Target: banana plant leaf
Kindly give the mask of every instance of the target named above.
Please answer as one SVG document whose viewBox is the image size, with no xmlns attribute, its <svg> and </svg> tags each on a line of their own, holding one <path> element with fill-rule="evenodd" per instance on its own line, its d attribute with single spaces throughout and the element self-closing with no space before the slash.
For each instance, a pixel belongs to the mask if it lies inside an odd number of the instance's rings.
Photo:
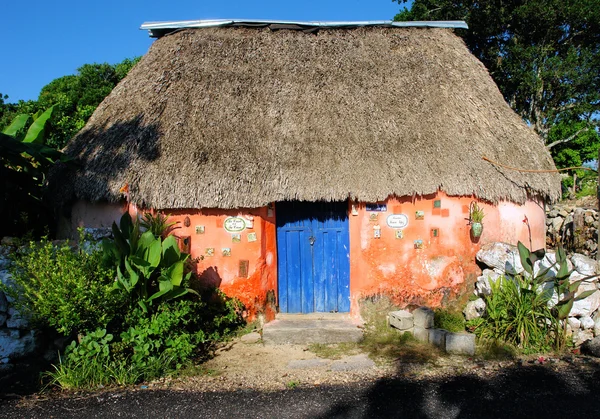
<svg viewBox="0 0 600 419">
<path fill-rule="evenodd" d="M 48 121 L 52 116 L 54 105 L 45 111 L 38 117 L 33 121 L 26 134 L 22 141 L 25 143 L 32 143 L 43 144 L 45 140 L 45 135 L 46 125 Z"/>
<path fill-rule="evenodd" d="M 20 142 L 23 139 L 24 135 L 25 128 L 30 122 L 32 120 L 30 115 L 26 114 L 18 114 L 13 120 L 9 126 L 5 128 L 2 132 L 7 135 L 12 137 Z"/>
</svg>

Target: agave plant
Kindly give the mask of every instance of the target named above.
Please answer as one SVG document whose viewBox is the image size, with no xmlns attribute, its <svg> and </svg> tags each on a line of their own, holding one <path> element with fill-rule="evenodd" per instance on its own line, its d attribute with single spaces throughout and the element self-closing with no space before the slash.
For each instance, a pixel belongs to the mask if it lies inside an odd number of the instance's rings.
<svg viewBox="0 0 600 419">
<path fill-rule="evenodd" d="M 185 286 L 189 280 L 192 272 L 185 272 L 185 263 L 190 255 L 180 251 L 176 238 L 171 235 L 164 239 L 149 230 L 141 234 L 139 219 L 133 220 L 127 211 L 121 218 L 119 226 L 114 222 L 112 228 L 114 240 L 103 240 L 103 247 L 105 263 L 116 265 L 117 277 L 113 287 L 115 291 L 125 292 L 135 299 L 142 309 L 147 313 L 154 301 L 165 301 L 181 297 L 186 294 L 197 292 Z"/>
</svg>

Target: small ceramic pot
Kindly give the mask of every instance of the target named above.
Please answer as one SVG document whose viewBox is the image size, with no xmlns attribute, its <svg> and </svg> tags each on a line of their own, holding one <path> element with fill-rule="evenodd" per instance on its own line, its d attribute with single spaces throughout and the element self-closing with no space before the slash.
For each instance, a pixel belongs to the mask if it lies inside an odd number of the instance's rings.
<svg viewBox="0 0 600 419">
<path fill-rule="evenodd" d="M 482 223 L 477 222 L 473 222 L 471 225 L 471 233 L 473 237 L 477 238 L 481 236 L 483 230 L 483 226 Z"/>
</svg>

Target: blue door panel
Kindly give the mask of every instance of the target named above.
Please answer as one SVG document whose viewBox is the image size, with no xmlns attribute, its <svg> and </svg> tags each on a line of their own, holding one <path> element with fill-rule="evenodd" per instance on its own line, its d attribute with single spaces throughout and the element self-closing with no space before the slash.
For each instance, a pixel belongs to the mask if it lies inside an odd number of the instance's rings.
<svg viewBox="0 0 600 419">
<path fill-rule="evenodd" d="M 346 202 L 328 203 L 285 202 L 277 204 L 278 275 L 279 303 L 281 312 L 297 313 L 349 311 L 349 241 L 347 207 Z"/>
</svg>

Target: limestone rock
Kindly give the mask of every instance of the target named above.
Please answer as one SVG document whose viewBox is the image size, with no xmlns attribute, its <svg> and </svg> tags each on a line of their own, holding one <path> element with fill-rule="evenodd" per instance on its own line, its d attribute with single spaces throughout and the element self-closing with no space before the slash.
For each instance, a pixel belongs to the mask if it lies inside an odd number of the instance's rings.
<svg viewBox="0 0 600 419">
<path fill-rule="evenodd" d="M 596 272 L 596 261 L 586 256 L 581 254 L 576 253 L 570 258 L 573 264 L 576 271 L 583 275 L 594 275 Z"/>
<path fill-rule="evenodd" d="M 37 345 L 37 341 L 35 332 L 30 332 L 22 336 L 20 334 L 18 330 L 9 330 L 5 329 L 0 331 L 0 359 L 8 358 L 11 359 L 18 359 L 23 358 L 35 352 Z"/>
<path fill-rule="evenodd" d="M 590 316 L 600 307 L 600 292 L 596 290 L 593 294 L 584 299 L 574 302 L 571 310 L 569 316 L 577 317 Z M 577 296 L 586 289 L 580 286 L 580 287 L 576 295 Z"/>
<path fill-rule="evenodd" d="M 498 272 L 498 270 L 512 275 L 521 273 L 524 270 L 521 263 L 517 247 L 506 243 L 498 242 L 493 242 L 482 246 L 476 256 L 477 260 L 494 269 Z"/>
<path fill-rule="evenodd" d="M 580 320 L 582 329 L 586 330 L 593 329 L 595 325 L 594 320 L 589 316 L 584 316 L 580 318 Z"/>
<path fill-rule="evenodd" d="M 600 336 L 599 336 L 592 339 L 585 341 L 581 346 L 581 352 L 585 354 L 597 357 L 600 357 Z"/>
<path fill-rule="evenodd" d="M 0 313 L 7 312 L 8 310 L 8 301 L 5 295 L 1 290 L 0 293 Z"/>
<path fill-rule="evenodd" d="M 87 239 L 95 241 L 101 240 L 105 238 L 112 238 L 112 229 L 109 227 L 101 228 L 84 228 L 84 233 Z"/>
<path fill-rule="evenodd" d="M 598 311 L 596 312 L 595 312 L 592 318 L 594 321 L 594 336 L 600 336 L 600 316 Z"/>
<path fill-rule="evenodd" d="M 469 321 L 480 317 L 484 313 L 486 306 L 486 302 L 481 298 L 476 299 L 478 300 L 473 301 L 469 301 L 463 311 L 466 320 Z"/>
<path fill-rule="evenodd" d="M 585 342 L 594 338 L 592 330 L 583 330 L 579 329 L 574 331 L 572 336 L 574 345 L 576 346 L 580 346 Z"/>
<path fill-rule="evenodd" d="M 563 218 L 553 218 L 552 221 L 552 230 L 556 232 L 560 231 L 561 228 L 563 224 L 564 220 Z"/>
<path fill-rule="evenodd" d="M 20 329 L 25 329 L 29 328 L 29 320 L 19 312 L 19 311 L 12 307 L 10 307 L 8 311 L 9 316 L 6 322 L 7 328 Z"/>
<path fill-rule="evenodd" d="M 577 330 L 581 328 L 581 321 L 578 319 L 574 317 L 569 317 L 567 320 L 568 324 L 571 328 L 572 332 L 574 330 Z"/>
<path fill-rule="evenodd" d="M 477 282 L 475 286 L 477 296 L 485 296 L 491 294 L 491 283 L 495 283 L 501 275 L 494 271 L 489 269 L 484 269 L 482 275 L 477 278 Z"/>
</svg>

